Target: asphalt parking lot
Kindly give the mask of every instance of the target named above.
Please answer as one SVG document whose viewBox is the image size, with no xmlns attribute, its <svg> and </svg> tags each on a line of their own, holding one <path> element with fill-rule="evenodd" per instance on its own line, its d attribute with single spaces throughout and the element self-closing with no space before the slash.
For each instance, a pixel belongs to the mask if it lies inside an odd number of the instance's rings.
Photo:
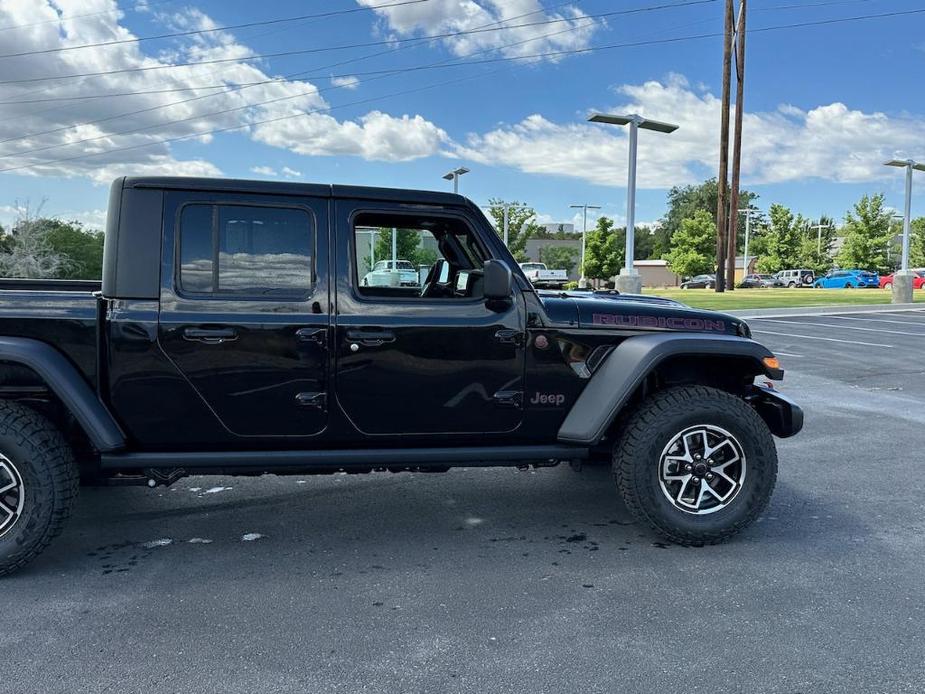
<svg viewBox="0 0 925 694">
<path fill-rule="evenodd" d="M 803 404 L 808 420 L 801 436 L 779 443 L 781 462 L 778 489 L 764 518 L 730 544 L 696 549 L 667 546 L 630 522 L 604 469 L 455 470 L 447 474 L 186 479 L 169 489 L 87 489 L 67 532 L 38 562 L 0 584 L 3 609 L 0 642 L 7 692 L 531 692 L 922 692 L 925 688 L 922 638 L 925 619 L 925 516 L 923 512 L 925 449 L 925 310 L 752 319 L 755 337 L 776 351 L 788 372 L 782 389 Z"/>
</svg>

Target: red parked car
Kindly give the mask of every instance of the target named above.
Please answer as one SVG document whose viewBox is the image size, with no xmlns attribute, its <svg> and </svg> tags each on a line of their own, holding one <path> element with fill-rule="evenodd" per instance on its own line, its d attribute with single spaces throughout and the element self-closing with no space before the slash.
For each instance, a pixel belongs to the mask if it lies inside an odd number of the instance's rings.
<svg viewBox="0 0 925 694">
<path fill-rule="evenodd" d="M 913 289 L 920 289 L 925 287 L 925 270 L 920 269 L 912 270 L 914 274 L 913 281 Z M 881 289 L 892 289 L 893 281 L 893 274 L 881 276 L 879 280 L 879 285 Z"/>
</svg>

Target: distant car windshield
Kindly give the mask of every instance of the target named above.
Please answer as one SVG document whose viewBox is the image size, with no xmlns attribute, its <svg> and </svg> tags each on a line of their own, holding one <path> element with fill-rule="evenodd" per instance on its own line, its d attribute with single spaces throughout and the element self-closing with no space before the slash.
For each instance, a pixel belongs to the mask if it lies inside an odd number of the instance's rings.
<svg viewBox="0 0 925 694">
<path fill-rule="evenodd" d="M 521 265 L 522 269 L 527 270 L 542 270 L 547 269 L 545 265 L 541 263 L 525 263 Z"/>
</svg>

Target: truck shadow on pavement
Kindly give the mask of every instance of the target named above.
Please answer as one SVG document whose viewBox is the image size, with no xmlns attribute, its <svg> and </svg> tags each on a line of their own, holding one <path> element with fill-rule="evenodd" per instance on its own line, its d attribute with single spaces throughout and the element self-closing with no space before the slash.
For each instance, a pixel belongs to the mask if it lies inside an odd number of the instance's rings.
<svg viewBox="0 0 925 694">
<path fill-rule="evenodd" d="M 607 466 L 587 466 L 579 473 L 564 467 L 531 471 L 504 469 L 459 469 L 446 474 L 391 474 L 245 478 L 188 478 L 167 489 L 125 488 L 84 490 L 72 526 L 27 576 L 52 563 L 61 568 L 110 574 L 126 574 L 156 562 L 178 559 L 177 572 L 188 562 L 204 561 L 234 564 L 257 557 L 311 566 L 313 572 L 366 558 L 368 566 L 357 570 L 376 572 L 376 566 L 413 567 L 451 560 L 441 555 L 456 554 L 474 560 L 534 561 L 541 559 L 554 568 L 566 562 L 601 560 L 640 550 L 703 553 L 771 552 L 843 551 L 871 538 L 868 529 L 856 518 L 781 483 L 762 518 L 730 543 L 715 547 L 689 549 L 667 544 L 633 520 L 619 498 Z"/>
</svg>

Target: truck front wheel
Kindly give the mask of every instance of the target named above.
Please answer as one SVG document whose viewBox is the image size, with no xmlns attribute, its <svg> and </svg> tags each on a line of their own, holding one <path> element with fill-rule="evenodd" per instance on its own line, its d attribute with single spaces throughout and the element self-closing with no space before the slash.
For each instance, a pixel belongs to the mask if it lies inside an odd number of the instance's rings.
<svg viewBox="0 0 925 694">
<path fill-rule="evenodd" d="M 777 455 L 772 435 L 763 420 L 745 401 L 724 391 L 704 386 L 685 386 L 666 389 L 650 397 L 630 419 L 614 448 L 613 469 L 618 487 L 628 508 L 635 517 L 674 543 L 697 546 L 721 542 L 751 524 L 766 507 L 775 485 L 777 473 Z"/>
<path fill-rule="evenodd" d="M 61 531 L 74 505 L 78 491 L 79 474 L 71 449 L 59 431 L 44 417 L 30 408 L 11 402 L 0 402 L 0 577 L 14 572 L 38 556 Z"/>
</svg>

